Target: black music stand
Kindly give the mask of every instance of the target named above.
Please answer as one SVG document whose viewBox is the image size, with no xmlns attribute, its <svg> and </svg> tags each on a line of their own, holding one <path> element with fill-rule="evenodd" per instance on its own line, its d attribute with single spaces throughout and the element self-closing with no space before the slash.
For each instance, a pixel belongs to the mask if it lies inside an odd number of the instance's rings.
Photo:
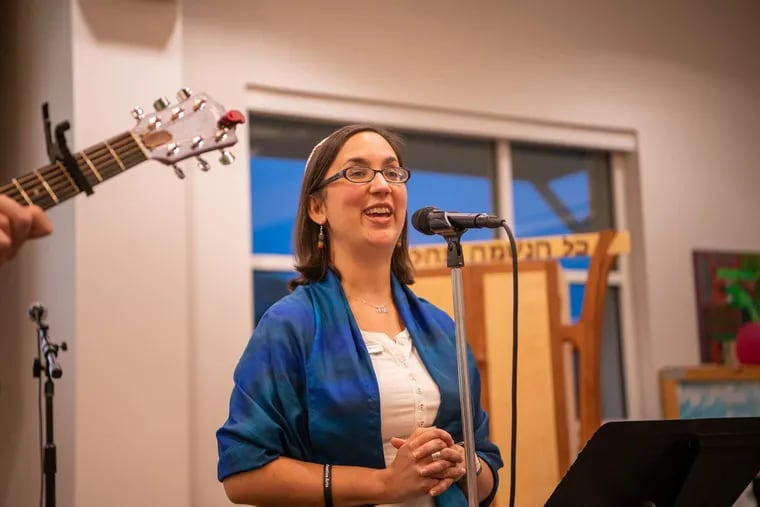
<svg viewBox="0 0 760 507">
<path fill-rule="evenodd" d="M 610 422 L 600 427 L 584 448 L 552 494 L 544 507 L 580 506 L 587 507 L 712 507 L 731 506 L 760 470 L 760 418 L 739 418 Z"/>
</svg>

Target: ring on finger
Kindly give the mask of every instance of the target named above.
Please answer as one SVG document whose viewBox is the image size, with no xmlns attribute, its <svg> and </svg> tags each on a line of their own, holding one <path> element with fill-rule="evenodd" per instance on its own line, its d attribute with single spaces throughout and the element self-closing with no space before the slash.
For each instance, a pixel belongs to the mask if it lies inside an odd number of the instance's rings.
<svg viewBox="0 0 760 507">
<path fill-rule="evenodd" d="M 434 460 L 439 460 L 441 457 L 441 453 L 440 451 L 436 451 L 431 454 L 431 459 Z"/>
</svg>

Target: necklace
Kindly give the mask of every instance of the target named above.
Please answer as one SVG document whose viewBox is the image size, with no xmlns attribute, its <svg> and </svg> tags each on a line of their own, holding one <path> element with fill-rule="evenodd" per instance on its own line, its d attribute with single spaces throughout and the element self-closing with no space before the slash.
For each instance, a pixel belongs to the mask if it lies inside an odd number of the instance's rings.
<svg viewBox="0 0 760 507">
<path fill-rule="evenodd" d="M 388 313 L 388 308 L 383 304 L 372 304 L 361 298 L 353 296 L 348 296 L 352 299 L 354 299 L 366 305 L 374 308 L 376 313 Z"/>
</svg>

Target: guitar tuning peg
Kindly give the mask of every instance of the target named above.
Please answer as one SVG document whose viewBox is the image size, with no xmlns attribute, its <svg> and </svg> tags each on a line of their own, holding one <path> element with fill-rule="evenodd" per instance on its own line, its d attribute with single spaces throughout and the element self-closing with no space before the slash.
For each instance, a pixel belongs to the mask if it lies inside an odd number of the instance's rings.
<svg viewBox="0 0 760 507">
<path fill-rule="evenodd" d="M 207 99 L 203 97 L 199 98 L 194 101 L 194 105 L 193 107 L 194 111 L 198 111 L 204 108 L 207 102 Z"/>
<path fill-rule="evenodd" d="M 154 108 L 157 112 L 167 108 L 170 104 L 170 102 L 167 98 L 163 97 L 154 101 L 153 106 Z"/>
<path fill-rule="evenodd" d="M 227 128 L 222 127 L 217 129 L 215 134 L 215 138 L 216 142 L 224 141 L 226 139 L 228 135 L 227 133 L 229 129 Z"/>
<path fill-rule="evenodd" d="M 183 170 L 180 167 L 175 164 L 172 165 L 172 166 L 176 175 L 179 179 L 183 179 L 185 178 L 185 174 Z"/>
<path fill-rule="evenodd" d="M 142 108 L 138 106 L 132 110 L 132 115 L 134 119 L 138 121 L 142 120 L 145 116 L 145 114 Z"/>
<path fill-rule="evenodd" d="M 199 156 L 197 156 L 198 164 L 199 168 L 203 171 L 206 172 L 210 170 L 210 166 L 208 162 L 204 159 Z"/>
<path fill-rule="evenodd" d="M 235 160 L 235 157 L 233 153 L 227 150 L 221 150 L 221 154 L 219 159 L 222 164 L 224 165 L 228 165 L 232 164 Z"/>
<path fill-rule="evenodd" d="M 178 102 L 179 101 L 181 102 L 187 99 L 192 95 L 192 91 L 188 88 L 185 87 L 180 89 L 177 93 Z"/>
</svg>

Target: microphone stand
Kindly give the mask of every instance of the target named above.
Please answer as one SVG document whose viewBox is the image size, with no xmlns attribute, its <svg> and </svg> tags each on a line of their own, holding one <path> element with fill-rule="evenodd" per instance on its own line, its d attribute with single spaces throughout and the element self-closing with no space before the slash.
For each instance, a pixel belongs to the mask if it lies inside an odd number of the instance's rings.
<svg viewBox="0 0 760 507">
<path fill-rule="evenodd" d="M 464 310 L 461 269 L 464 265 L 463 253 L 460 241 L 462 234 L 470 228 L 503 228 L 509 237 L 513 279 L 513 339 L 511 404 L 512 408 L 512 417 L 510 465 L 510 507 L 514 505 L 515 496 L 517 417 L 517 367 L 518 345 L 518 279 L 516 242 L 512 232 L 503 219 L 482 213 L 449 213 L 430 206 L 417 210 L 412 217 L 412 225 L 420 232 L 427 235 L 440 234 L 447 242 L 447 265 L 452 271 L 452 280 L 456 335 L 457 363 L 465 454 L 468 507 L 477 507 L 477 489 L 476 456 L 474 446 L 473 420 L 469 378 L 467 364 L 467 343 L 464 324 Z"/>
<path fill-rule="evenodd" d="M 464 314 L 463 282 L 461 269 L 464 265 L 464 259 L 460 239 L 465 230 L 453 227 L 448 230 L 440 233 L 447 242 L 447 267 L 451 269 L 451 276 L 453 292 L 456 339 L 456 350 L 461 412 L 465 453 L 465 461 L 468 507 L 478 507 L 477 479 L 476 470 L 477 466 L 474 440 L 473 417 L 469 376 L 467 360 L 467 344 Z"/>
<path fill-rule="evenodd" d="M 45 424 L 46 442 L 44 447 L 43 468 L 45 479 L 44 495 L 46 502 L 46 507 L 55 507 L 55 476 L 57 469 L 57 455 L 54 440 L 53 404 L 54 390 L 53 379 L 62 377 L 62 370 L 56 361 L 59 345 L 48 342 L 48 332 L 49 326 L 43 321 L 46 311 L 42 304 L 36 303 L 29 308 L 29 316 L 37 324 L 38 350 L 38 357 L 34 359 L 33 368 L 33 375 L 36 379 L 40 377 L 43 370 L 47 376 L 44 389 L 46 402 L 45 407 Z M 67 345 L 64 341 L 60 346 L 63 351 L 67 351 Z M 45 357 L 45 366 L 42 368 L 41 355 Z"/>
</svg>

